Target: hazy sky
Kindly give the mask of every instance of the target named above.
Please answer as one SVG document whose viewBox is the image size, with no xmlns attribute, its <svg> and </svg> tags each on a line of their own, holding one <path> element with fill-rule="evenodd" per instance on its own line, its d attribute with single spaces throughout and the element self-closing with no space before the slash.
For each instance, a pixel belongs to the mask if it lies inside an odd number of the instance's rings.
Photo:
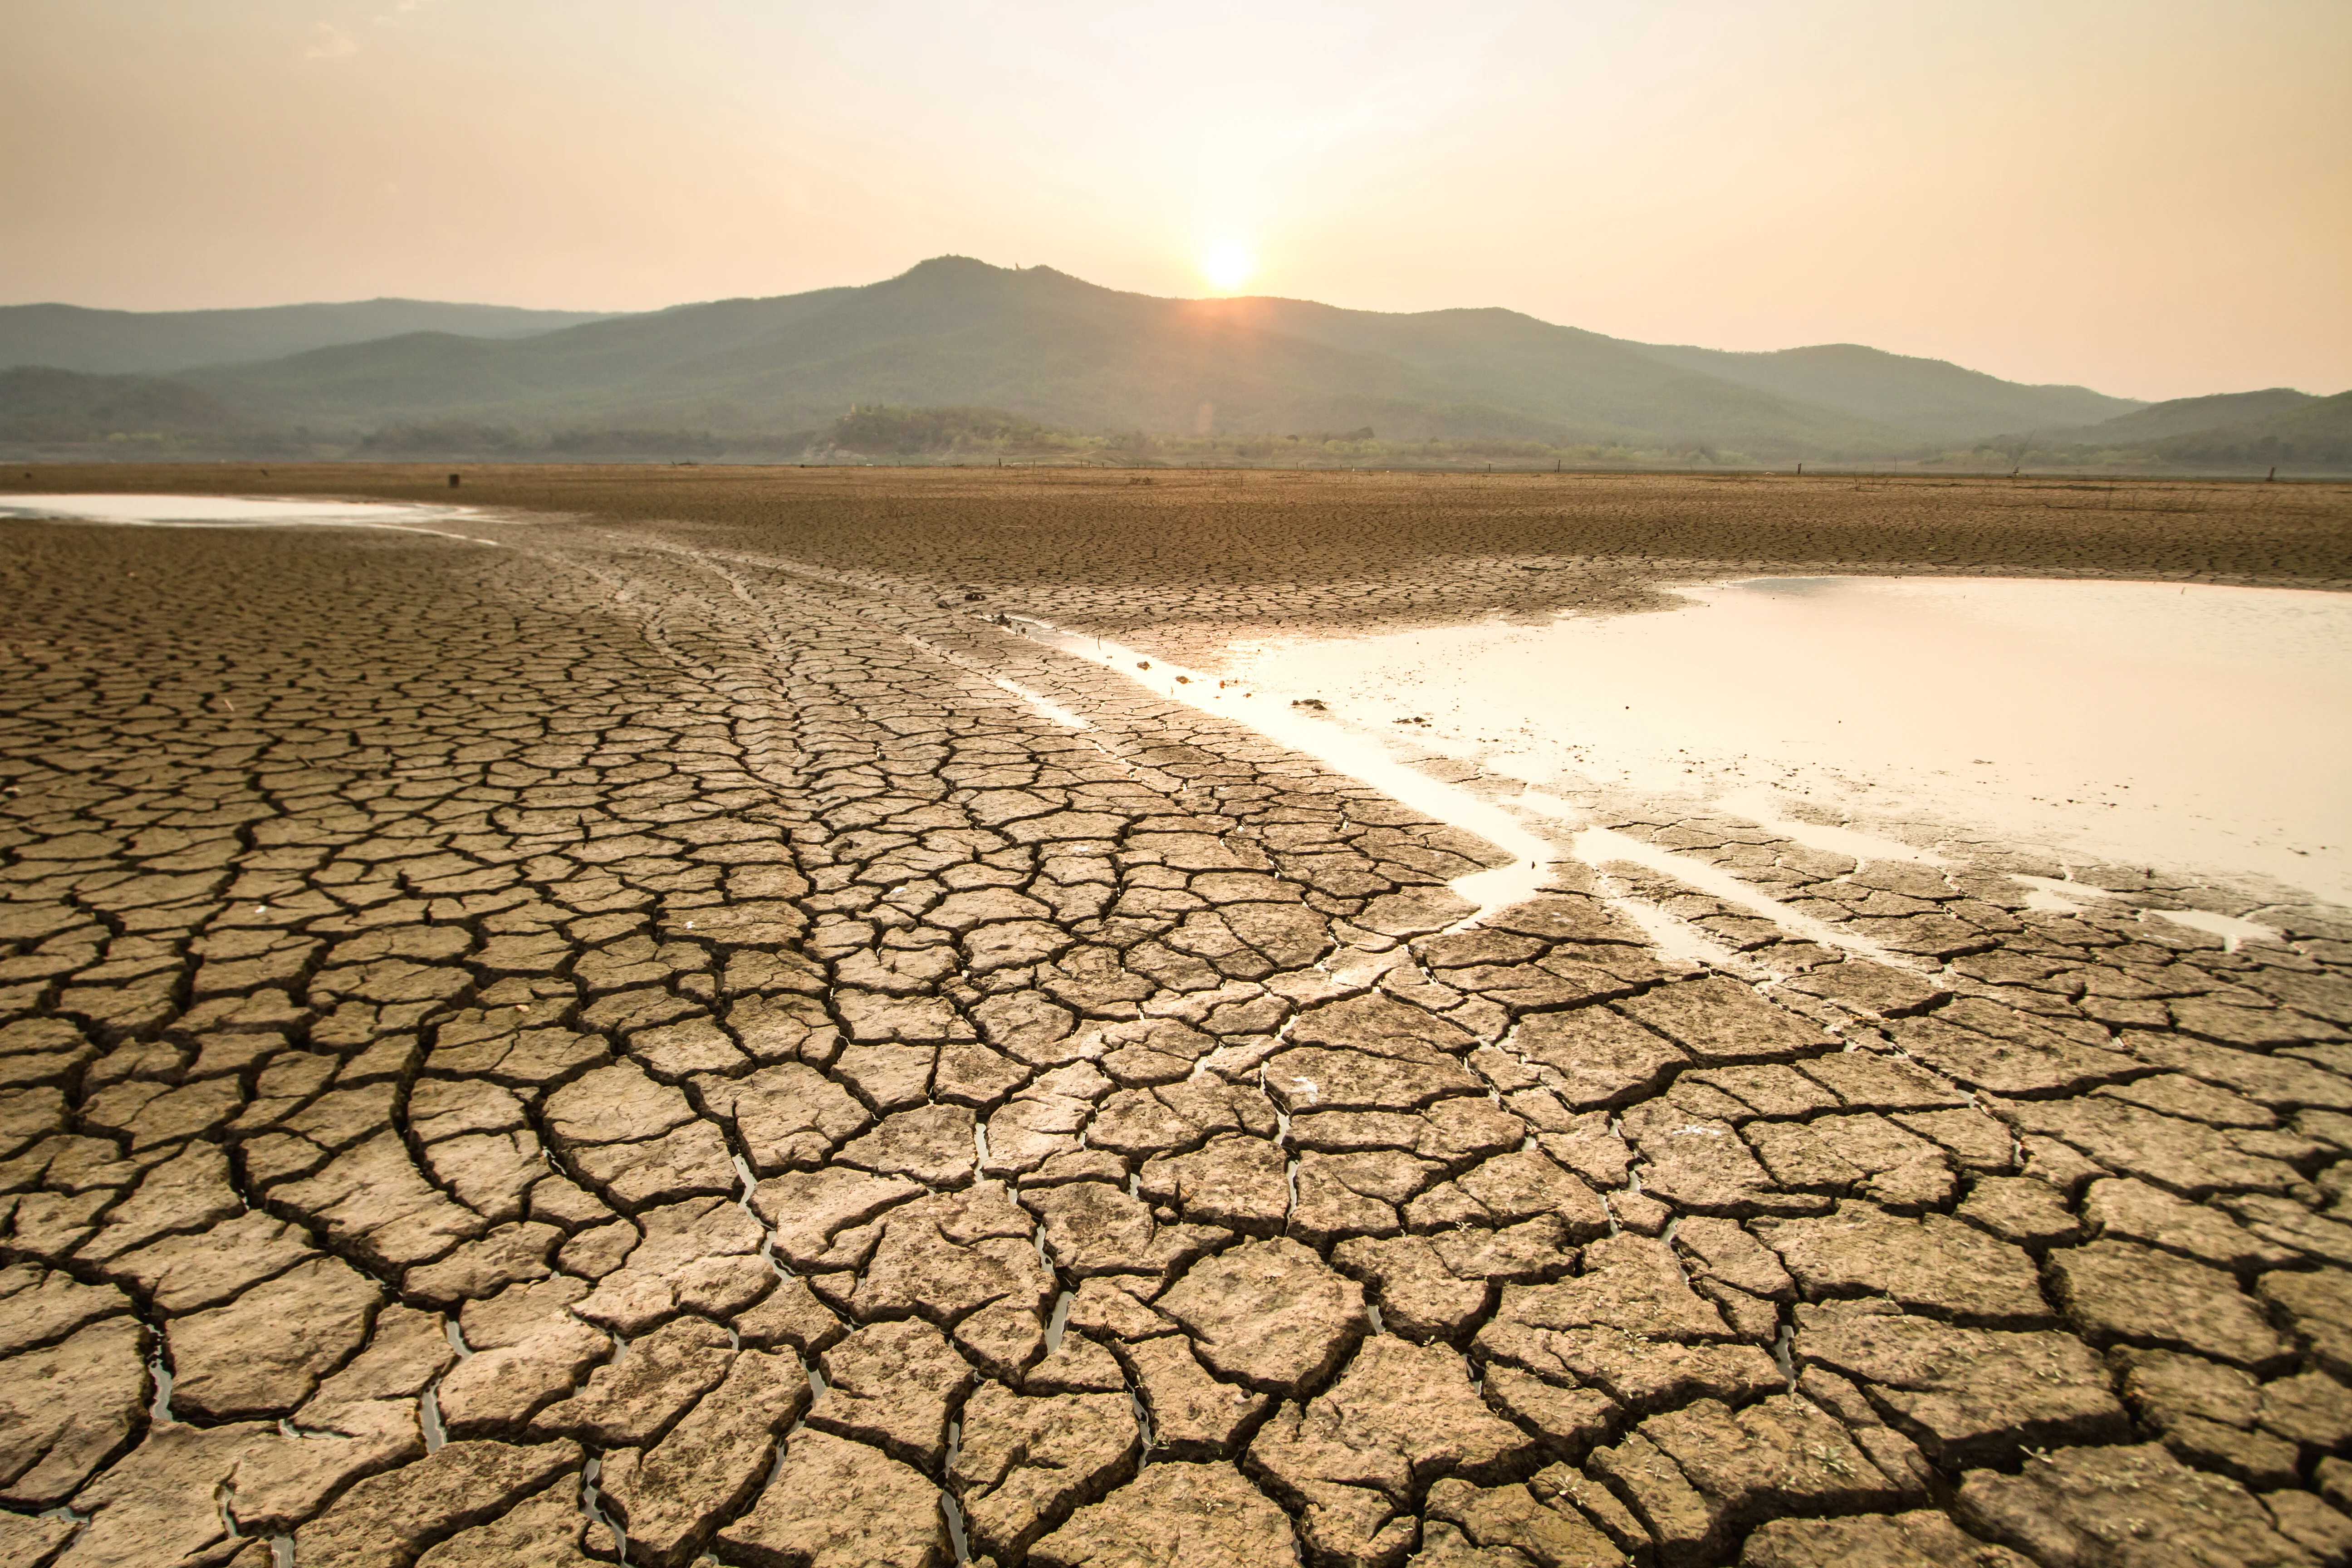
<svg viewBox="0 0 2352 1568">
<path fill-rule="evenodd" d="M 730 0 L 0 0 L 0 300 L 172 310 L 389 295 L 615 310 L 872 281 L 941 252 L 1057 268 L 1106 285 L 1160 294 L 1208 293 L 1207 258 L 1255 264 L 1241 289 L 1391 311 L 1491 303 L 1624 337 L 1754 350 L 1843 340 L 2150 399 L 2282 384 L 2334 394 L 2352 378 L 2352 0 L 1619 0 L 1615 3 L 1094 4 Z"/>
</svg>

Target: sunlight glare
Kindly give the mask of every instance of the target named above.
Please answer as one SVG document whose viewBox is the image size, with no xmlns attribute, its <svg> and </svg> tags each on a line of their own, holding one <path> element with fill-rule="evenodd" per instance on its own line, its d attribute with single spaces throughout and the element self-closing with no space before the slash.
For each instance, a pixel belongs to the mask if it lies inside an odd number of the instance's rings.
<svg viewBox="0 0 2352 1568">
<path fill-rule="evenodd" d="M 1248 280 L 1255 269 L 1255 259 L 1246 246 L 1241 241 L 1229 239 L 1217 242 L 1211 247 L 1202 263 L 1202 271 L 1213 289 L 1223 293 L 1234 293 Z"/>
</svg>

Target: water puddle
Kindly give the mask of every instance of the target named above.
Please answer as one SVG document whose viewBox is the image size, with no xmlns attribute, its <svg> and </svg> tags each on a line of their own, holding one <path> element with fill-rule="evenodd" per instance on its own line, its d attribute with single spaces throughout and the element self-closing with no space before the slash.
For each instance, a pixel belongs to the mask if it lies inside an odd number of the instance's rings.
<svg viewBox="0 0 2352 1568">
<path fill-rule="evenodd" d="M 1589 827 L 1577 834 L 1570 846 L 1573 853 L 1588 865 L 1631 864 L 1659 872 L 1736 908 L 1772 921 L 1800 939 L 1843 950 L 1870 961 L 1897 967 L 1918 967 L 1920 961 L 1896 954 L 1845 928 L 1798 911 L 1720 868 L 1605 827 Z M 1659 942 L 1672 955 L 1721 962 L 1702 952 L 1677 952 L 1670 942 Z"/>
<path fill-rule="evenodd" d="M 1509 810 L 1409 766 L 1382 738 L 1360 732 L 1314 708 L 1143 654 L 1123 645 L 1027 617 L 1009 617 L 1026 634 L 1066 653 L 1117 672 L 1160 695 L 1238 722 L 1296 752 L 1311 756 L 1433 818 L 1475 834 L 1513 857 L 1507 865 L 1459 877 L 1448 886 L 1478 908 L 1457 925 L 1466 925 L 1532 897 L 1549 879 L 1545 866 L 1559 855 Z"/>
<path fill-rule="evenodd" d="M 2073 881 L 2034 876 L 2018 875 L 2010 879 L 2027 889 L 2025 900 L 2026 908 L 2038 911 L 2063 914 L 2079 914 L 2087 912 L 2113 895 L 2105 889 Z"/>
<path fill-rule="evenodd" d="M 309 526 L 365 527 L 431 534 L 495 546 L 500 542 L 434 524 L 477 524 L 489 520 L 482 509 L 429 503 L 331 501 L 303 498 L 257 498 L 139 494 L 23 494 L 0 498 L 0 517 L 151 527 L 197 528 Z"/>
<path fill-rule="evenodd" d="M 2245 942 L 2275 942 L 2281 940 L 2282 932 L 2277 929 L 2247 920 L 2203 910 L 2147 910 L 2144 918 L 2149 917 L 2223 938 L 2227 952 L 2235 953 Z"/>
<path fill-rule="evenodd" d="M 1734 971 L 1741 969 L 1740 957 L 1698 926 L 1643 899 L 1610 895 L 1606 901 L 1643 934 L 1653 950 L 1663 958 Z"/>
<path fill-rule="evenodd" d="M 1369 746 L 1391 735 L 1528 784 L 1531 803 L 1596 787 L 1710 805 L 1865 858 L 1936 859 L 1905 842 L 1922 829 L 2049 853 L 2063 863 L 2102 861 L 2222 879 L 2264 878 L 2341 905 L 2352 899 L 2352 594 L 2159 584 L 1969 578 L 1820 577 L 1718 583 L 1682 589 L 1690 603 L 1673 611 L 1525 626 L 1495 623 L 1369 637 L 1284 639 L 1235 645 L 1224 679 L 1255 693 L 1246 722 L 1307 698 L 1325 703 L 1323 724 Z M 1808 826 L 1824 813 L 1843 827 Z"/>
</svg>

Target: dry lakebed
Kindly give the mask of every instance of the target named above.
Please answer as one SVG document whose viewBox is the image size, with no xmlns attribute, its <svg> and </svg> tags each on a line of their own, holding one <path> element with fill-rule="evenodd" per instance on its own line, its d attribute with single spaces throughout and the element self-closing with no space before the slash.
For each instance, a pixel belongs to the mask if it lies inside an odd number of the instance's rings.
<svg viewBox="0 0 2352 1568">
<path fill-rule="evenodd" d="M 0 474 L 0 1563 L 26 1568 L 492 1568 L 610 1563 L 805 1568 L 2312 1568 L 2352 1552 L 2352 487 L 2158 481 L 913 468 L 374 468 L 121 465 Z"/>
</svg>

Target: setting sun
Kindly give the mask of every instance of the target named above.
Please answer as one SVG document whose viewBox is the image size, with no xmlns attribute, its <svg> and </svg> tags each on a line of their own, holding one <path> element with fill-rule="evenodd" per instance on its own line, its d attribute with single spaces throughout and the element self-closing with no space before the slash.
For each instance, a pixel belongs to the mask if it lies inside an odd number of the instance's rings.
<svg viewBox="0 0 2352 1568">
<path fill-rule="evenodd" d="M 1246 246 L 1238 240 L 1223 240 L 1212 246 L 1202 261 L 1202 270 L 1210 284 L 1219 292 L 1231 293 L 1237 291 L 1250 278 L 1255 269 L 1255 258 Z"/>
</svg>

